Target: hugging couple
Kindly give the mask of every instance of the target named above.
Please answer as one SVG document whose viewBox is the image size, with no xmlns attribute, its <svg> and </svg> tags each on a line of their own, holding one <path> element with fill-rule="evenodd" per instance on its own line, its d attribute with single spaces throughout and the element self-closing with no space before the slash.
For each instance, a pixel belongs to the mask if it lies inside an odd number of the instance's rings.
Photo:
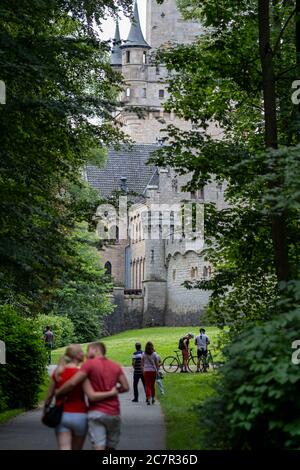
<svg viewBox="0 0 300 470">
<path fill-rule="evenodd" d="M 84 363 L 84 353 L 80 345 L 75 344 L 68 347 L 63 358 L 53 373 L 45 404 L 45 411 L 55 396 L 57 406 L 63 405 L 63 412 L 60 422 L 55 429 L 59 450 L 81 450 L 88 432 L 94 450 L 111 450 L 116 448 L 120 437 L 120 405 L 118 395 L 129 391 L 128 381 L 121 367 L 106 357 L 106 349 L 104 343 L 96 342 L 88 345 L 87 359 Z"/>
</svg>

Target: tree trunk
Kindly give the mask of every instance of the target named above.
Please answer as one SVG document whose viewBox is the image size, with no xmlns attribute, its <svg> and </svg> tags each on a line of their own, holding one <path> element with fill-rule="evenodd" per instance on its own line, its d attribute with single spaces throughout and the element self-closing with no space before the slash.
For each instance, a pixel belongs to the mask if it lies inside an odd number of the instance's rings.
<svg viewBox="0 0 300 470">
<path fill-rule="evenodd" d="M 265 144 L 267 149 L 272 148 L 276 149 L 278 144 L 277 139 L 277 124 L 276 101 L 276 89 L 273 65 L 273 57 L 270 38 L 270 0 L 258 0 L 259 41 L 260 56 L 262 68 L 263 82 L 264 115 L 265 119 Z M 275 266 L 278 282 L 283 281 L 287 281 L 289 277 L 288 248 L 287 239 L 286 218 L 285 214 L 274 214 L 271 222 L 272 230 L 272 236 L 274 251 L 274 258 Z"/>
<path fill-rule="evenodd" d="M 300 0 L 296 0 L 296 54 L 297 72 L 299 75 L 300 69 Z M 299 79 L 299 76 L 297 76 L 297 79 Z"/>
</svg>

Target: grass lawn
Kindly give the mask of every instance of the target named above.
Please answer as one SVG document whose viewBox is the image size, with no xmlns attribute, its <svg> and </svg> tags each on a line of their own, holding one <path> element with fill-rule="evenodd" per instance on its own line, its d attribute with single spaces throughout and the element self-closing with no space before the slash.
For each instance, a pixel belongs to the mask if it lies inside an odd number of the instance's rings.
<svg viewBox="0 0 300 470">
<path fill-rule="evenodd" d="M 163 381 L 166 394 L 159 398 L 165 418 L 167 429 L 167 450 L 192 450 L 201 449 L 201 423 L 193 407 L 213 393 L 212 387 L 213 381 L 217 379 L 217 373 L 211 371 L 206 374 L 166 374 Z M 124 366 L 130 366 L 135 342 L 140 341 L 143 347 L 148 340 L 152 341 L 158 354 L 163 358 L 173 353 L 178 347 L 179 338 L 190 331 L 196 335 L 200 329 L 196 327 L 156 327 L 146 329 L 132 330 L 109 337 L 103 338 L 103 342 L 106 344 L 108 357 Z M 206 332 L 210 339 L 212 349 L 216 344 L 217 336 L 220 330 L 215 327 L 206 327 Z M 52 364 L 57 363 L 66 348 L 62 348 L 52 352 Z M 85 351 L 87 344 L 82 345 Z M 215 359 L 216 353 L 212 352 Z M 196 352 L 196 346 L 193 351 Z"/>
<path fill-rule="evenodd" d="M 210 372 L 206 374 L 166 374 L 163 381 L 165 389 L 165 395 L 159 398 L 164 415 L 167 429 L 167 450 L 203 450 L 201 444 L 201 419 L 197 414 L 193 407 L 201 402 L 213 393 L 212 385 L 217 379 L 217 372 Z"/>
<path fill-rule="evenodd" d="M 178 347 L 179 338 L 188 332 L 193 332 L 196 336 L 199 332 L 199 327 L 156 327 L 152 328 L 135 330 L 130 330 L 110 337 L 106 337 L 102 339 L 107 348 L 107 356 L 111 359 L 119 363 L 124 366 L 131 366 L 131 357 L 134 350 L 134 344 L 138 341 L 142 343 L 142 347 L 144 347 L 147 341 L 152 341 L 158 354 L 163 358 L 173 353 Z M 210 338 L 211 344 L 210 346 L 213 347 L 217 337 L 219 329 L 215 327 L 206 327 L 206 332 Z M 61 348 L 52 352 L 52 363 L 56 364 L 61 356 L 63 355 L 65 348 Z M 82 344 L 85 351 L 88 344 Z"/>
</svg>

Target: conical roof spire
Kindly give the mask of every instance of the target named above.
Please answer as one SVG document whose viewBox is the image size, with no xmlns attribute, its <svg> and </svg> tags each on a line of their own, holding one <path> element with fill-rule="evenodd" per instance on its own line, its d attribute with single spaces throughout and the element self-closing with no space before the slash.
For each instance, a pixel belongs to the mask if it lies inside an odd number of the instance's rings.
<svg viewBox="0 0 300 470">
<path fill-rule="evenodd" d="M 113 42 L 113 45 L 111 53 L 111 65 L 114 66 L 121 66 L 122 64 L 122 60 L 121 41 L 119 28 L 119 24 L 117 20 L 116 24 L 115 35 Z"/>
<path fill-rule="evenodd" d="M 122 48 L 129 47 L 141 47 L 150 49 L 151 48 L 147 42 L 145 41 L 141 28 L 138 9 L 137 2 L 138 1 L 135 1 L 134 8 L 134 12 L 133 19 L 128 37 L 124 44 L 120 47 Z"/>
</svg>

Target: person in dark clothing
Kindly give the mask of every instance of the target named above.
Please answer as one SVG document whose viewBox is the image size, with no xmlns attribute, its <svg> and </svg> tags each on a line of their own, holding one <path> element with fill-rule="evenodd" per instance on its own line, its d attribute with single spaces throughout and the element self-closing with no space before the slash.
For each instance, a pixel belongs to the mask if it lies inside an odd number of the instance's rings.
<svg viewBox="0 0 300 470">
<path fill-rule="evenodd" d="M 141 380 L 144 388 L 145 390 L 145 385 L 142 366 L 142 360 L 143 352 L 140 343 L 136 343 L 135 346 L 136 350 L 133 354 L 132 359 L 132 365 L 134 370 L 133 379 L 134 398 L 131 402 L 138 402 L 138 386 L 139 380 Z"/>
<path fill-rule="evenodd" d="M 45 331 L 44 332 L 44 341 L 45 347 L 47 351 L 48 359 L 48 365 L 52 364 L 51 363 L 51 350 L 53 349 L 54 345 L 54 335 L 52 331 L 51 330 L 50 326 L 47 326 Z"/>
</svg>

